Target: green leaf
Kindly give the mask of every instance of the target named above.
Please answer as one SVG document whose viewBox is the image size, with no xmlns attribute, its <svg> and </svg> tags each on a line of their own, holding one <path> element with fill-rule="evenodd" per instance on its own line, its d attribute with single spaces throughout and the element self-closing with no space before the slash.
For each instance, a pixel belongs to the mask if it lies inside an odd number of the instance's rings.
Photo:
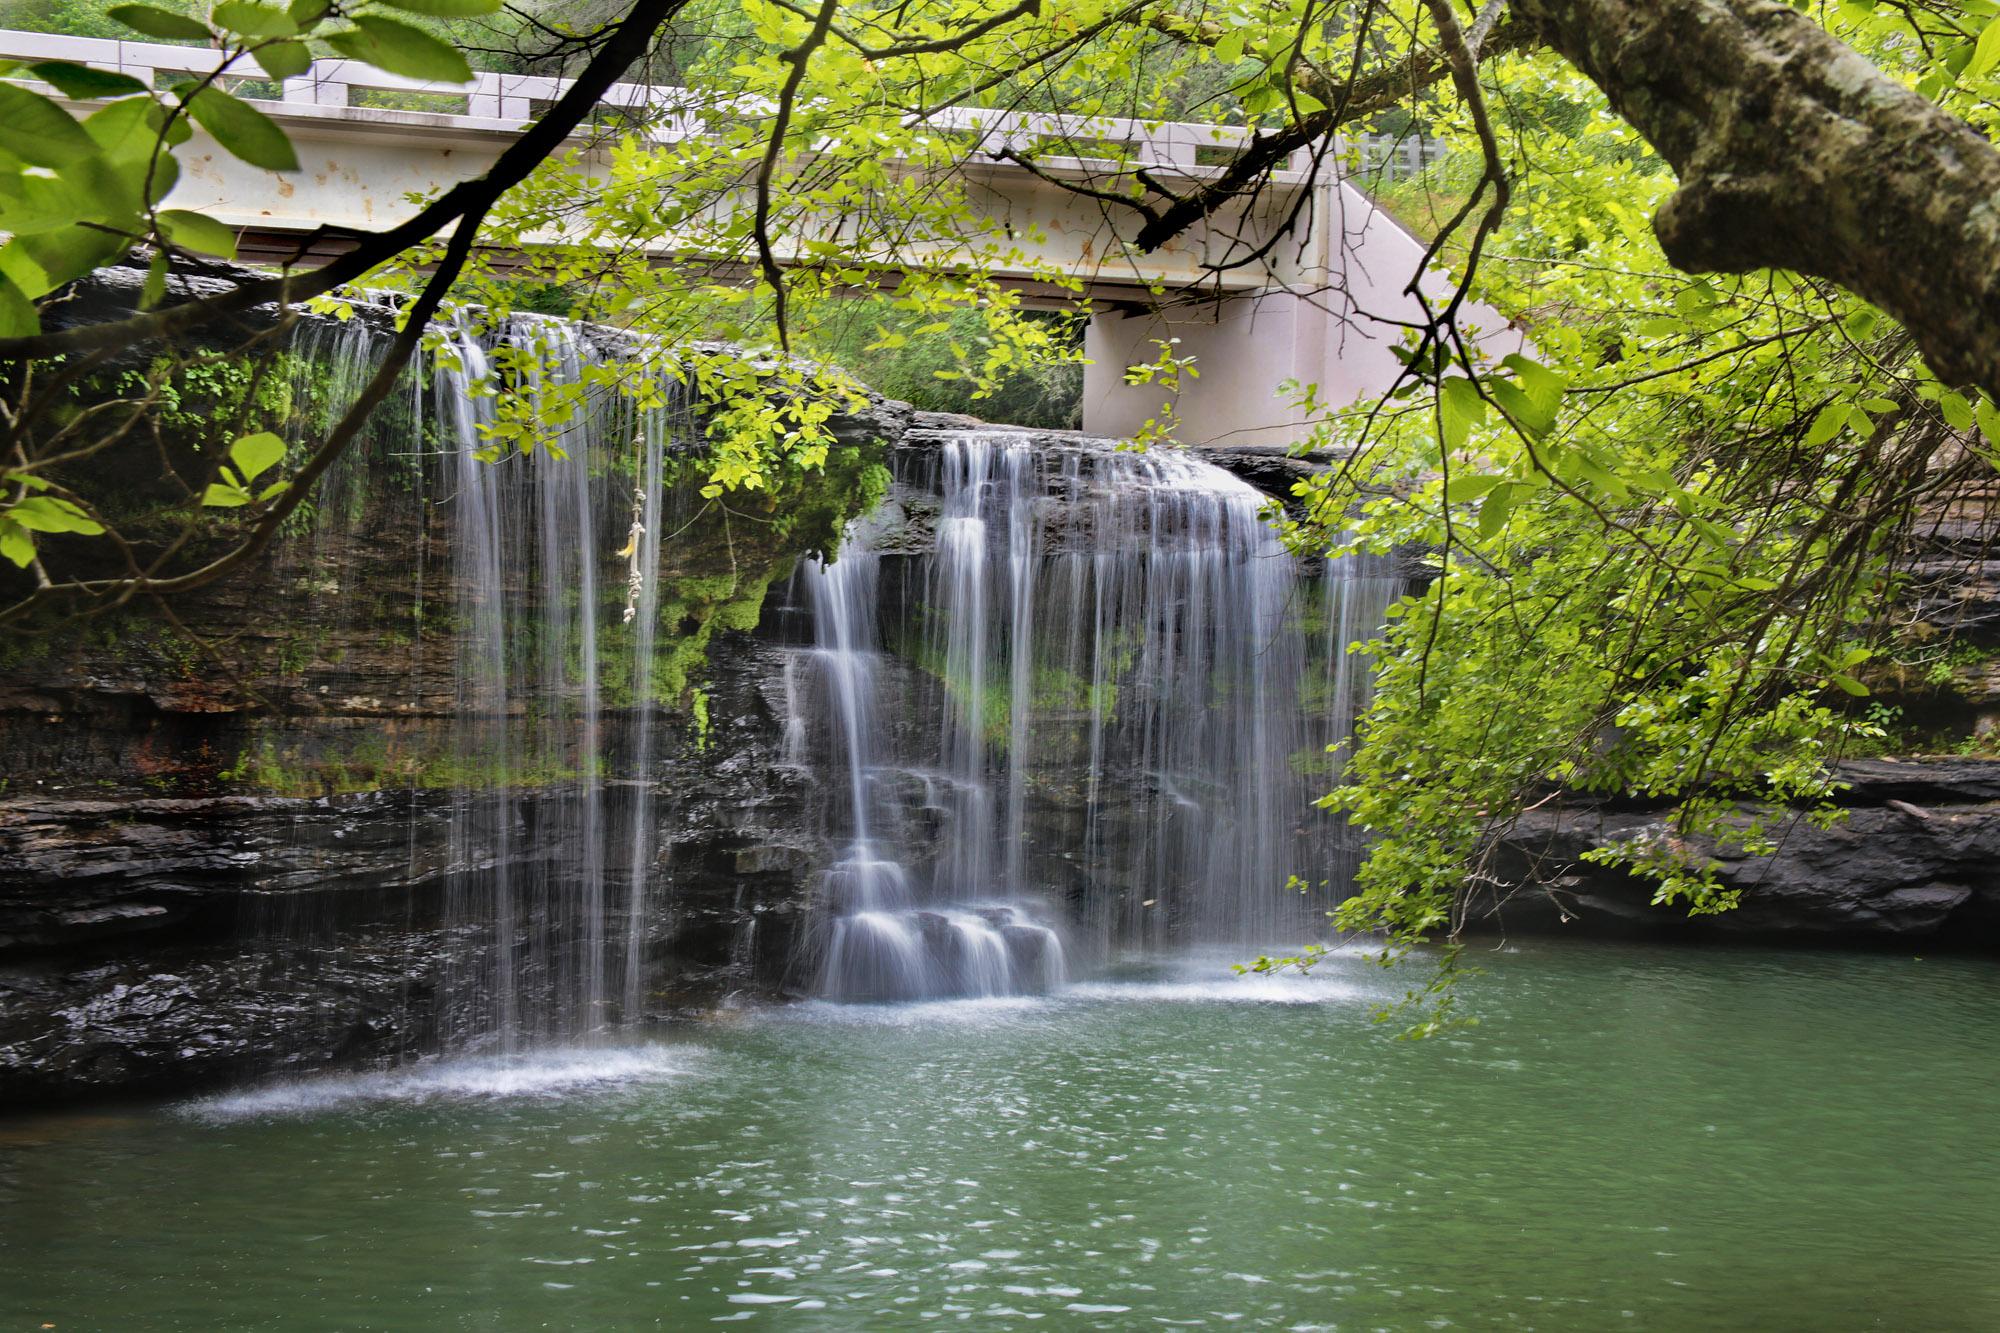
<svg viewBox="0 0 2000 1333">
<path fill-rule="evenodd" d="M 146 35 L 173 41 L 207 41 L 211 35 L 206 25 L 184 15 L 154 6 L 141 4 L 127 4 L 114 7 L 105 12 L 110 18 Z"/>
<path fill-rule="evenodd" d="M 95 151 L 94 141 L 68 112 L 52 100 L 11 83 L 0 82 L 0 125 L 5 125 L 5 147 L 21 160 L 35 166 L 57 168 Z"/>
<path fill-rule="evenodd" d="M 40 62 L 29 67 L 30 72 L 37 78 L 55 87 L 67 97 L 80 100 L 120 97 L 149 91 L 146 84 L 128 75 L 65 62 Z"/>
<path fill-rule="evenodd" d="M 1834 438 L 1848 422 L 1848 404 L 1836 402 L 1827 405 L 1818 412 L 1807 431 L 1803 443 L 1806 448 L 1816 448 L 1825 444 Z"/>
<path fill-rule="evenodd" d="M 247 491 L 240 486 L 226 483 L 212 483 L 204 490 L 202 504 L 207 507 L 240 507 L 248 504 L 251 498 Z"/>
<path fill-rule="evenodd" d="M 47 231 L 70 225 L 90 215 L 96 205 L 69 175 L 19 174 L 4 182 L 15 193 L 0 190 L 0 228 L 19 235 Z"/>
<path fill-rule="evenodd" d="M 1828 678 L 1830 683 L 1851 696 L 1862 697 L 1870 694 L 1869 688 L 1848 674 L 1841 673 L 1835 673 Z"/>
<path fill-rule="evenodd" d="M 1537 411 L 1545 414 L 1552 425 L 1569 383 L 1563 374 L 1515 352 L 1503 360 L 1502 365 L 1513 372 L 1520 380 L 1524 391 Z"/>
<path fill-rule="evenodd" d="M 1730 541 L 1730 531 L 1715 522 L 1696 516 L 1689 516 L 1687 520 L 1702 540 L 1718 550 L 1728 550 Z"/>
<path fill-rule="evenodd" d="M 29 337 L 40 332 L 39 315 L 33 304 L 10 278 L 0 273 L 0 337 Z"/>
<path fill-rule="evenodd" d="M 1947 391 L 1937 397 L 1937 406 L 1946 423 L 1955 431 L 1963 432 L 1971 430 L 1974 424 L 1973 408 L 1963 395 L 1957 392 Z"/>
<path fill-rule="evenodd" d="M 1440 386 L 1438 400 L 1444 447 L 1455 450 L 1464 443 L 1471 429 L 1485 420 L 1486 404 L 1472 381 L 1462 376 L 1454 376 L 1444 380 Z"/>
<path fill-rule="evenodd" d="M 195 91 L 192 84 L 184 83 L 175 88 L 186 100 L 193 118 L 234 156 L 253 165 L 276 171 L 297 170 L 299 164 L 294 150 L 283 130 L 271 119 L 242 100 L 211 87 Z"/>
<path fill-rule="evenodd" d="M 1971 59 L 1965 69 L 1966 76 L 1972 78 L 1984 78 L 2000 60 L 2000 17 L 1988 22 L 1979 35 Z"/>
<path fill-rule="evenodd" d="M 122 252 L 137 236 L 92 227 L 74 226 L 43 233 L 16 237 L 7 247 L 10 251 L 17 247 L 36 265 L 43 277 L 43 284 L 38 291 L 24 282 L 10 269 L 9 273 L 29 298 L 37 298 L 96 269 Z"/>
<path fill-rule="evenodd" d="M 202 214 L 185 210 L 162 210 L 158 215 L 160 226 L 168 241 L 179 248 L 227 259 L 235 258 L 236 238 L 232 229 Z"/>
<path fill-rule="evenodd" d="M 230 457 L 240 471 L 244 482 L 249 482 L 285 458 L 286 446 L 283 440 L 271 432 L 260 432 L 239 438 L 230 447 Z"/>
<path fill-rule="evenodd" d="M 17 237 L 0 247 L 0 274 L 6 277 L 25 296 L 32 300 L 53 289 L 56 284 L 50 281 L 46 272 L 22 243 L 21 238 Z"/>
<path fill-rule="evenodd" d="M 302 29 L 315 22 L 327 14 L 331 8 L 330 0 L 291 0 L 287 8 L 288 16 Z"/>
<path fill-rule="evenodd" d="M 2000 446 L 2000 409 L 1996 409 L 1992 401 L 1983 394 L 1974 402 L 1974 411 L 1976 423 L 1990 445 Z"/>
<path fill-rule="evenodd" d="M 441 18 L 475 17 L 498 13 L 501 7 L 501 0 L 384 0 L 392 7 L 413 13 Z"/>
<path fill-rule="evenodd" d="M 1489 474 L 1462 474 L 1451 478 L 1444 488 L 1444 498 L 1447 503 L 1457 503 L 1479 498 L 1503 483 L 1506 479 L 1502 476 Z"/>
<path fill-rule="evenodd" d="M 211 15 L 212 22 L 228 31 L 254 38 L 285 38 L 297 35 L 298 26 L 284 10 L 256 3 L 252 0 L 225 0 L 214 8 Z"/>
<path fill-rule="evenodd" d="M 448 44 L 410 25 L 373 15 L 358 15 L 352 20 L 356 27 L 327 36 L 327 43 L 342 54 L 393 74 L 420 80 L 457 84 L 470 81 L 473 75 L 464 57 Z"/>
<path fill-rule="evenodd" d="M 252 53 L 259 66 L 273 79 L 281 80 L 305 74 L 311 68 L 312 58 L 309 49 L 300 41 L 282 41 L 258 46 Z"/>
<path fill-rule="evenodd" d="M 1478 531 L 1481 539 L 1490 539 L 1501 531 L 1521 489 L 1516 483 L 1503 483 L 1494 487 L 1486 496 L 1481 506 L 1478 523 Z"/>
<path fill-rule="evenodd" d="M 35 550 L 33 540 L 25 528 L 0 515 L 0 554 L 17 566 L 25 568 L 34 558 Z"/>
<path fill-rule="evenodd" d="M 140 308 L 148 310 L 158 307 L 166 294 L 166 283 L 169 267 L 169 257 L 165 251 L 156 251 L 149 265 L 140 300 Z"/>
<path fill-rule="evenodd" d="M 1508 380 L 1490 376 L 1486 382 L 1487 390 L 1495 402 L 1513 422 L 1532 438 L 1541 439 L 1554 427 L 1555 411 L 1544 402 L 1538 402 L 1521 387 Z"/>
<path fill-rule="evenodd" d="M 158 129 L 152 113 L 158 105 L 149 98 L 129 98 L 113 102 L 92 113 L 82 126 L 104 157 L 113 162 L 143 161 L 149 158 L 158 140 Z"/>
<path fill-rule="evenodd" d="M 36 495 L 19 501 L 7 511 L 7 517 L 27 530 L 49 533 L 73 532 L 88 535 L 100 535 L 105 530 L 72 501 L 52 496 Z"/>
</svg>

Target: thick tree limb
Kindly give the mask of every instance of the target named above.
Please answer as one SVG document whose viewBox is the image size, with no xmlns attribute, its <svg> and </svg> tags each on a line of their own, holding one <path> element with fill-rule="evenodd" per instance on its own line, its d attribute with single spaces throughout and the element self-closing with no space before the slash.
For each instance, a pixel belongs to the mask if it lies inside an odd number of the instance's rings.
<svg viewBox="0 0 2000 1333">
<path fill-rule="evenodd" d="M 1773 266 L 1829 279 L 1887 310 L 1908 328 L 1935 372 L 1950 383 L 1971 383 L 2000 396 L 2000 152 L 1976 131 L 1892 80 L 1803 15 L 1771 0 L 1515 0 L 1512 12 L 1598 85 L 1614 106 L 1679 173 L 1680 184 L 1653 222 L 1668 259 L 1684 271 L 1740 273 Z"/>
</svg>

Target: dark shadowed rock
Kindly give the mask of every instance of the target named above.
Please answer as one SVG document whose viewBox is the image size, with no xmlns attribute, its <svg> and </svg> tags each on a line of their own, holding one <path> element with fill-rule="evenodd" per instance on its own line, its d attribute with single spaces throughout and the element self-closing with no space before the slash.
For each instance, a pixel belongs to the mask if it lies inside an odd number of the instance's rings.
<svg viewBox="0 0 2000 1333">
<path fill-rule="evenodd" d="M 1629 934 L 1657 933 L 1768 938 L 1803 937 L 1860 941 L 1921 940 L 1929 947 L 2000 949 L 2000 760 L 1863 761 L 1842 766 L 1844 818 L 1822 829 L 1799 813 L 1780 828 L 1776 854 L 1756 857 L 1719 854 L 1721 882 L 1742 891 L 1740 906 L 1730 911 L 1690 918 L 1684 908 L 1652 904 L 1652 889 L 1626 873 L 1580 859 L 1592 848 L 1665 829 L 1662 813 L 1579 805 L 1556 806 L 1523 814 L 1499 846 L 1494 873 L 1507 887 L 1485 890 L 1474 899 L 1467 925 L 1476 930 Z"/>
</svg>

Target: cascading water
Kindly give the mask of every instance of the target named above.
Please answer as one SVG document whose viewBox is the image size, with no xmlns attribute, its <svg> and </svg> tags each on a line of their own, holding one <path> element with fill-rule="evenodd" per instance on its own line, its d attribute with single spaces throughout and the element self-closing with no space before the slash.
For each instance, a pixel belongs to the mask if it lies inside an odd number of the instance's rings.
<svg viewBox="0 0 2000 1333">
<path fill-rule="evenodd" d="M 813 691 L 797 691 L 792 708 L 821 709 L 845 790 L 830 819 L 849 849 L 822 882 L 817 987 L 828 997 L 873 999 L 1014 993 L 1055 985 L 1065 970 L 1064 934 L 1086 953 L 1204 943 L 1270 948 L 1313 936 L 1352 867 L 1344 827 L 1311 804 L 1338 776 L 1327 747 L 1346 740 L 1367 676 L 1345 645 L 1372 632 L 1397 585 L 1356 556 L 1327 562 L 1318 595 L 1262 516 L 1270 501 L 1249 485 L 1192 455 L 990 431 L 945 431 L 905 455 L 898 531 L 868 519 L 853 526 L 837 560 L 801 571 L 815 629 Z M 1286 888 L 1293 873 L 1320 886 L 1304 894 Z"/>
<path fill-rule="evenodd" d="M 459 1047 L 571 1038 L 637 1018 L 642 1007 L 649 884 L 656 836 L 650 812 L 653 684 L 664 449 L 673 424 L 664 409 L 635 414 L 608 394 L 587 400 L 548 448 L 492 459 L 486 427 L 492 420 L 488 343 L 460 332 L 436 362 L 431 407 L 444 429 L 437 504 L 447 516 L 457 631 L 456 763 L 451 820 L 453 881 L 447 893 L 446 1041 Z M 592 355 L 573 323 L 517 316 L 499 336 L 511 349 L 509 391 L 533 400 L 582 384 Z M 604 648 L 616 635 L 630 662 L 629 711 L 618 727 L 607 726 Z M 629 521 L 630 614 L 617 616 L 618 589 L 600 588 L 597 560 Z M 619 802 L 608 799 L 613 771 L 638 779 L 618 785 Z"/>
<path fill-rule="evenodd" d="M 864 540 L 850 539 L 846 553 L 834 564 L 810 563 L 803 572 L 813 609 L 817 643 L 812 652 L 832 705 L 835 750 L 845 762 L 847 852 L 826 874 L 820 894 L 832 921 L 819 980 L 823 993 L 846 999 L 910 999 L 942 994 L 997 995 L 1058 984 L 1062 978 L 1061 942 L 1052 930 L 1037 923 L 1016 903 L 977 901 L 981 880 L 960 878 L 961 892 L 929 895 L 921 908 L 903 863 L 886 855 L 876 840 L 876 666 L 880 658 L 876 632 L 877 559 Z M 893 822 L 899 812 L 883 812 Z"/>
<path fill-rule="evenodd" d="M 811 792 L 834 852 L 813 884 L 808 928 L 756 926 L 771 898 L 739 885 L 723 937 L 732 974 L 751 975 L 764 953 L 805 963 L 796 981 L 830 998 L 878 1000 L 1035 993 L 1118 951 L 1217 943 L 1252 951 L 1314 936 L 1354 864 L 1344 827 L 1311 804 L 1331 783 L 1369 676 L 1344 645 L 1371 632 L 1397 585 L 1354 556 L 1309 569 L 1277 543 L 1261 492 L 1190 454 L 1004 431 L 917 432 L 898 452 L 890 503 L 852 525 L 834 561 L 802 563 L 788 602 L 812 623 L 811 645 L 789 651 L 766 696 L 785 719 L 768 761 Z M 492 451 L 494 369 L 530 406 L 592 379 L 591 335 L 563 321 L 518 316 L 496 333 L 452 332 L 407 401 L 388 458 L 432 460 L 408 479 L 420 551 L 410 698 L 451 720 L 448 752 L 422 785 L 449 790 L 434 1036 L 424 1044 L 462 1050 L 574 1039 L 642 1016 L 651 948 L 674 938 L 655 782 L 657 641 L 681 622 L 659 594 L 668 509 L 667 458 L 684 428 L 678 414 L 594 392 L 551 450 Z M 364 373 L 378 350 L 368 336 L 323 329 L 313 350 L 344 380 Z M 1317 886 L 1306 895 L 1285 888 L 1295 872 Z"/>
</svg>

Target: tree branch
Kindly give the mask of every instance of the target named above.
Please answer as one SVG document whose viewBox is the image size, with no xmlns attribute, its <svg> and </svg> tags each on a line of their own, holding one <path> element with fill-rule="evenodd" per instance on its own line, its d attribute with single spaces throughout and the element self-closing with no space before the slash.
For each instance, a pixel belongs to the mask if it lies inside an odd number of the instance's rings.
<svg viewBox="0 0 2000 1333">
<path fill-rule="evenodd" d="M 1145 224 L 1134 239 L 1141 252 L 1153 252 L 1233 200 L 1255 191 L 1269 173 L 1294 152 L 1347 125 L 1401 105 L 1416 91 L 1449 78 L 1453 73 L 1451 52 L 1440 48 L 1423 48 L 1395 64 L 1357 77 L 1339 100 L 1251 143 L 1216 179 L 1181 196 Z M 1491 29 L 1480 53 L 1487 58 L 1531 46 L 1536 34 L 1523 24 L 1508 22 Z"/>
<path fill-rule="evenodd" d="M 308 273 L 245 282 L 231 292 L 109 322 L 24 337 L 0 338 L 0 361 L 21 360 L 118 347 L 184 333 L 215 320 L 272 302 L 296 303 L 354 281 L 400 253 L 428 239 L 455 220 L 484 211 L 561 147 L 575 128 L 589 118 L 606 89 L 647 49 L 657 29 L 686 5 L 687 0 L 639 0 L 551 110 L 516 139 L 483 176 L 456 185 L 405 222 L 373 235 L 357 248 Z"/>
<path fill-rule="evenodd" d="M 1655 217 L 1654 228 L 1670 261 L 1684 271 L 1737 273 L 1775 266 L 1829 279 L 1885 309 L 1906 325 L 1938 376 L 2000 394 L 2000 193 L 2000 151 L 1973 129 L 1899 84 L 1802 15 L 1771 0 L 1516 0 L 1515 13 L 1602 89 L 1612 104 L 1678 172 L 1681 184 Z"/>
</svg>

